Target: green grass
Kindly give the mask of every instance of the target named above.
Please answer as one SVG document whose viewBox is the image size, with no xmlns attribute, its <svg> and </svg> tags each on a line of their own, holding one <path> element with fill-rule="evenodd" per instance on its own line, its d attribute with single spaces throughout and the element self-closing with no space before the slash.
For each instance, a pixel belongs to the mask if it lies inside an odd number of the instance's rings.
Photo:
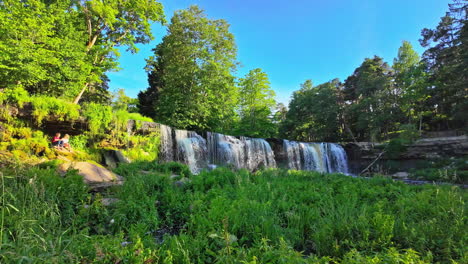
<svg viewBox="0 0 468 264">
<path fill-rule="evenodd" d="M 466 191 L 457 187 L 443 186 L 411 186 L 381 178 L 357 179 L 341 175 L 279 170 L 261 171 L 253 174 L 246 171 L 236 172 L 222 168 L 192 176 L 186 166 L 175 163 L 160 165 L 153 162 L 141 162 L 122 165 L 115 171 L 126 179 L 123 186 L 115 188 L 104 194 L 91 195 L 75 172 L 70 172 L 64 177 L 57 176 L 53 167 L 20 169 L 3 169 L 1 177 L 2 197 L 0 263 L 271 263 L 467 263 Z M 103 196 L 120 199 L 114 204 L 105 208 L 100 202 Z M 182 186 L 176 186 L 173 182 L 187 177 L 191 180 Z M 168 178 L 172 174 L 181 175 L 175 179 Z"/>
</svg>

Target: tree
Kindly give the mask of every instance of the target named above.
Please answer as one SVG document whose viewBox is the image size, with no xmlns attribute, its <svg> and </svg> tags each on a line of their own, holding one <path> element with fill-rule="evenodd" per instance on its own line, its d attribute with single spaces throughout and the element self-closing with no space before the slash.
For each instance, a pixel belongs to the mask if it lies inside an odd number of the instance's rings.
<svg viewBox="0 0 468 264">
<path fill-rule="evenodd" d="M 267 74 L 258 68 L 253 70 L 252 70 L 243 78 L 239 82 L 240 89 L 239 104 L 239 111 L 240 121 L 236 132 L 241 135 L 246 135 L 256 137 L 273 137 L 277 130 L 273 120 L 273 115 L 272 111 L 276 103 L 274 98 L 275 94 L 273 90 L 271 89 Z"/>
<path fill-rule="evenodd" d="M 347 102 L 347 106 L 345 109 L 345 115 L 351 129 L 358 140 L 376 140 L 385 138 L 391 132 L 396 130 L 398 126 L 398 121 L 401 117 L 397 99 L 398 96 L 393 91 L 392 81 L 393 77 L 392 69 L 378 55 L 371 59 L 366 58 L 362 64 L 355 70 L 353 74 L 346 79 L 344 85 L 344 98 Z"/>
<path fill-rule="evenodd" d="M 433 107 L 435 115 L 433 125 L 437 129 L 458 128 L 466 128 L 466 113 L 468 110 L 468 97 L 467 93 L 468 73 L 468 5 L 466 1 L 458 0 L 454 0 L 452 4 L 449 4 L 449 10 L 439 23 L 436 29 L 423 29 L 420 41 L 421 45 L 428 48 L 423 55 L 423 59 L 427 66 L 430 74 L 429 79 L 433 86 L 429 103 Z"/>
<path fill-rule="evenodd" d="M 12 0 L 0 1 L 0 79 L 2 86 L 13 87 L 20 84 L 33 94 L 42 94 L 59 97 L 72 98 L 79 90 L 83 82 L 85 73 L 90 66 L 86 61 L 83 47 L 76 44 L 82 42 L 83 31 L 72 23 L 71 18 L 75 15 L 74 11 L 65 13 L 67 5 L 60 1 L 47 4 L 43 1 L 37 0 L 20 1 Z"/>
<path fill-rule="evenodd" d="M 340 141 L 343 136 L 343 130 L 340 123 L 341 109 L 339 102 L 339 96 L 341 83 L 336 79 L 331 81 L 314 87 L 311 80 L 307 80 L 301 85 L 301 89 L 295 92 L 289 105 L 289 109 L 287 113 L 286 118 L 281 127 L 281 134 L 290 139 L 308 141 Z"/>
<path fill-rule="evenodd" d="M 130 113 L 134 113 L 138 112 L 138 101 L 136 98 L 132 98 L 126 95 L 124 89 L 119 89 L 117 92 L 113 93 L 113 101 L 112 105 L 114 110 L 122 110 L 127 111 Z"/>
<path fill-rule="evenodd" d="M 233 72 L 237 66 L 236 57 L 237 49 L 234 41 L 234 37 L 229 31 L 229 24 L 224 20 L 214 20 L 207 18 L 203 11 L 196 6 L 192 6 L 185 10 L 176 11 L 168 28 L 168 32 L 161 43 L 154 49 L 154 55 L 147 60 L 149 87 L 146 91 L 140 93 L 139 96 L 142 113 L 150 113 L 153 118 L 159 122 L 179 128 L 196 129 L 203 129 L 215 131 L 231 131 L 235 122 L 238 93 L 234 80 Z"/>
<path fill-rule="evenodd" d="M 107 87 L 105 74 L 108 71 L 118 69 L 116 59 L 118 55 L 116 48 L 120 46 L 127 46 L 131 52 L 136 52 L 136 43 L 147 43 L 152 37 L 150 27 L 150 21 L 164 21 L 162 5 L 154 0 L 73 0 L 67 1 L 47 0 L 27 0 L 23 1 L 9 0 L 0 1 L 0 79 L 5 86 L 13 86 L 21 83 L 30 93 L 64 97 L 68 99 L 75 97 L 74 103 L 78 103 L 84 93 L 88 90 L 89 95 L 99 94 L 108 97 L 107 91 L 102 90 Z"/>
<path fill-rule="evenodd" d="M 427 75 L 425 71 L 425 64 L 420 61 L 420 57 L 414 50 L 410 42 L 404 41 L 401 47 L 399 48 L 397 57 L 395 59 L 392 67 L 395 73 L 395 95 L 397 96 L 398 104 L 401 109 L 405 119 L 403 122 L 411 124 L 416 120 L 419 120 L 420 131 L 422 128 L 422 122 L 423 116 L 430 113 L 427 108 L 426 101 L 429 97 L 429 85 L 427 81 Z"/>
<path fill-rule="evenodd" d="M 92 62 L 92 66 L 89 70 L 88 76 L 80 92 L 74 99 L 74 103 L 78 103 L 86 89 L 93 83 L 100 83 L 100 77 L 107 71 L 117 69 L 116 57 L 119 57 L 115 47 L 126 46 L 128 51 L 137 52 L 136 44 L 143 43 L 147 43 L 153 39 L 150 26 L 152 21 L 164 22 L 164 14 L 162 4 L 154 0 L 71 0 L 69 9 L 78 12 L 77 19 L 86 25 L 86 32 L 85 51 L 88 62 Z"/>
</svg>

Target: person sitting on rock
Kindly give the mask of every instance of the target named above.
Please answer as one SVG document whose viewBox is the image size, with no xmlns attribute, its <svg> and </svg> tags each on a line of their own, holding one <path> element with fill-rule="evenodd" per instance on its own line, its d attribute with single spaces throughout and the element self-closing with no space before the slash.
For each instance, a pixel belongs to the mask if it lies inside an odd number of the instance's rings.
<svg viewBox="0 0 468 264">
<path fill-rule="evenodd" d="M 67 134 L 66 133 L 62 139 L 61 138 L 61 143 L 64 148 L 70 151 L 71 151 L 71 147 L 69 143 L 69 137 L 71 137 Z"/>
<path fill-rule="evenodd" d="M 56 133 L 52 140 L 52 146 L 55 147 L 61 147 L 60 144 L 61 146 L 61 141 L 60 137 L 61 135 L 60 133 Z"/>
</svg>

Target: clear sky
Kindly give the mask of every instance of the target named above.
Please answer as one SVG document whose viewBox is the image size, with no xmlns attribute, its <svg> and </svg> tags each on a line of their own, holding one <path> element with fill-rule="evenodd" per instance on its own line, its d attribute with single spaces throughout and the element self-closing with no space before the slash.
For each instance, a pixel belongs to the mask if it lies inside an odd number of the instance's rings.
<svg viewBox="0 0 468 264">
<path fill-rule="evenodd" d="M 402 41 L 407 40 L 411 42 L 418 53 L 422 54 L 423 49 L 419 44 L 420 33 L 423 28 L 435 28 L 441 18 L 448 9 L 449 0 L 266 0 L 162 0 L 168 23 L 175 10 L 186 8 L 194 3 L 204 9 L 209 18 L 227 20 L 235 37 L 238 48 L 238 60 L 242 64 L 235 75 L 242 77 L 251 69 L 262 68 L 268 75 L 278 101 L 287 103 L 293 91 L 297 90 L 306 79 L 312 79 L 315 85 L 337 78 L 344 81 L 365 58 L 377 55 L 382 57 L 391 64 Z M 147 76 L 144 70 L 145 60 L 152 54 L 151 50 L 159 43 L 167 29 L 159 24 L 151 26 L 156 39 L 149 44 L 139 45 L 140 51 L 136 54 L 131 54 L 121 50 L 120 64 L 122 71 L 109 73 L 111 91 L 124 88 L 128 96 L 136 97 L 139 91 L 147 88 Z"/>
</svg>

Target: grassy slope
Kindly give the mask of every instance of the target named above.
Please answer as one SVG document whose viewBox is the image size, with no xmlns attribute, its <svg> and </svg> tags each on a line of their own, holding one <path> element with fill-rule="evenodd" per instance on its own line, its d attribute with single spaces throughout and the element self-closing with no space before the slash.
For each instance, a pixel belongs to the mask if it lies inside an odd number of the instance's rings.
<svg viewBox="0 0 468 264">
<path fill-rule="evenodd" d="M 466 191 L 447 186 L 411 186 L 382 179 L 356 179 L 341 175 L 324 175 L 314 172 L 289 172 L 282 170 L 265 171 L 252 174 L 245 171 L 235 172 L 222 168 L 192 177 L 185 167 L 175 164 L 161 166 L 154 163 L 136 163 L 118 167 L 116 171 L 127 179 L 124 185 L 103 195 L 119 198 L 118 202 L 108 208 L 101 205 L 101 194 L 91 196 L 74 171 L 63 178 L 58 177 L 52 168 L 2 169 L 2 209 L 0 263 L 30 262 L 35 263 L 75 263 L 81 261 L 85 263 L 195 263 L 326 263 L 330 261 L 348 263 L 405 263 L 448 262 L 452 260 L 467 264 Z M 168 176 L 172 172 L 191 178 L 191 182 L 181 187 L 175 186 Z"/>
</svg>

